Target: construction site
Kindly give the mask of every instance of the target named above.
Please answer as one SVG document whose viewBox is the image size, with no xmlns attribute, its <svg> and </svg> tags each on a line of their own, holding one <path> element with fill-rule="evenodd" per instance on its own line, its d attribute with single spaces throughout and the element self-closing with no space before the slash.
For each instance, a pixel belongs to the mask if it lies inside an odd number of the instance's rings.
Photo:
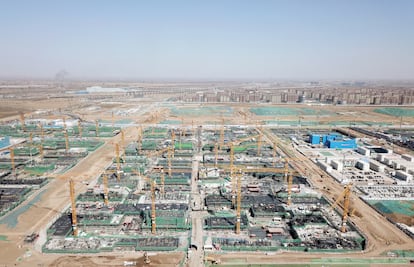
<svg viewBox="0 0 414 267">
<path fill-rule="evenodd" d="M 278 257 L 283 262 L 302 263 L 312 261 L 317 266 L 350 263 L 347 258 L 356 257 L 362 267 L 377 264 L 409 264 L 414 255 L 414 183 L 414 157 L 410 146 L 413 117 L 396 118 L 367 108 L 347 111 L 345 107 L 259 106 L 243 104 L 199 106 L 195 104 L 173 103 L 170 92 L 158 96 L 163 102 L 141 93 L 139 99 L 110 94 L 73 96 L 68 106 L 53 110 L 40 109 L 4 117 L 0 130 L 0 193 L 0 243 L 16 254 L 1 254 L 0 264 L 23 266 L 46 263 L 51 266 L 69 266 L 89 260 L 92 267 L 108 264 L 131 266 L 183 266 L 273 264 Z M 298 255 L 306 255 L 303 260 L 295 261 Z M 369 116 L 379 116 L 376 120 L 367 121 Z M 331 259 L 331 262 L 317 262 L 322 259 Z M 111 262 L 110 255 L 117 255 Z"/>
</svg>

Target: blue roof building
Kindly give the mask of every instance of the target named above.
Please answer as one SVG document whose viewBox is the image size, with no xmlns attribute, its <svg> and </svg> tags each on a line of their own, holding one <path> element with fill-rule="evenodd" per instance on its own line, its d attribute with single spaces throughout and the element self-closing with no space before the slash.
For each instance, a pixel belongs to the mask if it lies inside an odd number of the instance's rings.
<svg viewBox="0 0 414 267">
<path fill-rule="evenodd" d="M 314 134 L 310 134 L 309 137 L 309 142 L 314 145 L 317 145 L 322 144 L 327 147 L 329 148 L 338 149 L 353 149 L 357 148 L 357 146 L 356 139 L 345 139 L 341 134 L 337 133 L 331 133 L 329 134 L 324 135 Z"/>
</svg>

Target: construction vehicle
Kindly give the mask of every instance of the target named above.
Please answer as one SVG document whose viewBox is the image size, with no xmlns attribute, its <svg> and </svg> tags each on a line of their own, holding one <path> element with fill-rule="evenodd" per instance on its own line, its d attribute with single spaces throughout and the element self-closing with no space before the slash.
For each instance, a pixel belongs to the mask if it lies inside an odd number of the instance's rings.
<svg viewBox="0 0 414 267">
<path fill-rule="evenodd" d="M 221 260 L 219 259 L 215 259 L 214 257 L 210 256 L 205 256 L 204 259 L 205 262 L 211 262 L 213 264 L 221 264 Z"/>
</svg>

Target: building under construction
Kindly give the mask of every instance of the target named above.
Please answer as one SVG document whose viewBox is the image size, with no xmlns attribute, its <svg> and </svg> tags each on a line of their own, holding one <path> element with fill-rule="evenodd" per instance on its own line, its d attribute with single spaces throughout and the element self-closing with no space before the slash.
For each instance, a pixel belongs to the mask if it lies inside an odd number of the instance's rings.
<svg viewBox="0 0 414 267">
<path fill-rule="evenodd" d="M 351 251 L 364 249 L 365 239 L 348 220 L 350 190 L 346 188 L 335 204 L 312 189 L 306 178 L 291 166 L 291 162 L 295 160 L 290 158 L 269 139 L 261 127 L 225 127 L 224 122 L 221 127 L 206 129 L 199 127 L 173 127 L 169 126 L 145 128 L 139 127 L 135 142 L 125 143 L 123 138 L 115 144 L 113 161 L 101 174 L 86 192 L 75 192 L 76 182 L 68 183 L 67 189 L 71 194 L 71 206 L 49 227 L 47 241 L 43 247 L 43 252 L 91 252 L 156 250 L 161 251 L 186 249 L 194 245 L 192 231 L 194 219 L 192 213 L 196 211 L 202 213 L 200 233 L 205 241 L 202 245 L 205 250 L 274 251 L 281 249 L 327 251 Z M 335 208 L 339 206 L 345 208 L 345 214 Z"/>
</svg>

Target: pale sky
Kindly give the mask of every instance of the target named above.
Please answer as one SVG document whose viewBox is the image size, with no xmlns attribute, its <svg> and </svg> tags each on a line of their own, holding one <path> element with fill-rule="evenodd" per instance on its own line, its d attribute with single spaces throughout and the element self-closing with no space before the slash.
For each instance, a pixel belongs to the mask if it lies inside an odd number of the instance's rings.
<svg viewBox="0 0 414 267">
<path fill-rule="evenodd" d="M 66 70 L 69 74 L 68 78 L 123 79 L 180 79 L 184 80 L 273 79 L 414 79 L 414 1 L 392 0 L 331 0 L 241 1 L 222 0 L 196 1 L 167 0 L 163 1 L 121 1 L 87 0 L 46 1 L 2 0 L 0 4 L 0 78 L 18 77 L 41 78 L 52 78 L 61 70 Z"/>
</svg>

